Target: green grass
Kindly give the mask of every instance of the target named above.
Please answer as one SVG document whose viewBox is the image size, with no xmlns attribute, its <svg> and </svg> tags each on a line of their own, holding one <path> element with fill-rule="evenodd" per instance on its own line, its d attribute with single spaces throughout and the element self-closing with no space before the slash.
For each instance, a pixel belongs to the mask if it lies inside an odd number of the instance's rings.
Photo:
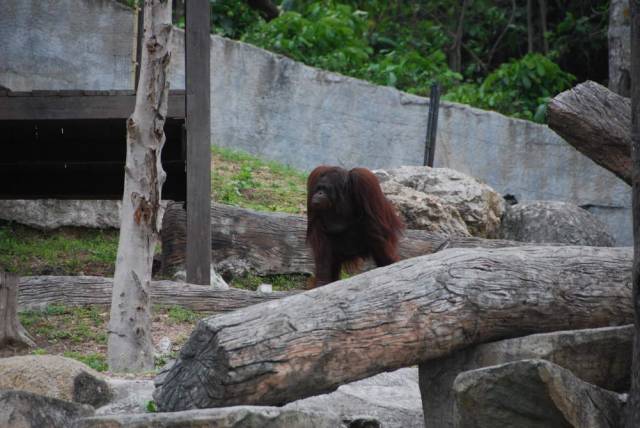
<svg viewBox="0 0 640 428">
<path fill-rule="evenodd" d="M 35 337 L 50 344 L 66 341 L 77 344 L 89 341 L 100 344 L 106 344 L 107 340 L 105 326 L 107 314 L 105 309 L 97 306 L 75 307 L 67 307 L 60 305 L 49 305 L 42 311 L 26 311 L 19 313 L 20 323 Z"/>
<path fill-rule="evenodd" d="M 22 275 L 44 275 L 48 274 L 59 275 L 84 273 L 88 275 L 95 274 L 113 274 L 114 265 L 117 251 L 118 233 L 114 230 L 97 230 L 74 228 L 64 228 L 51 232 L 45 232 L 14 223 L 2 222 L 0 226 L 0 269 Z"/>
<path fill-rule="evenodd" d="M 71 351 L 67 351 L 62 354 L 66 357 L 75 359 L 83 363 L 97 371 L 102 372 L 108 370 L 108 365 L 104 354 L 97 353 L 81 354 L 78 352 Z"/>
<path fill-rule="evenodd" d="M 290 213 L 301 213 L 305 211 L 306 191 L 306 175 L 294 169 L 275 162 L 264 161 L 243 152 L 213 146 L 212 195 L 214 200 L 221 203 L 239 206 L 260 211 L 276 211 Z"/>
<path fill-rule="evenodd" d="M 173 306 L 168 309 L 168 318 L 170 322 L 177 323 L 194 323 L 202 317 L 198 313 L 188 309 L 178 306 Z"/>
<path fill-rule="evenodd" d="M 22 275 L 87 275 L 112 276 L 115 268 L 118 240 L 118 230 L 96 230 L 77 228 L 67 228 L 44 232 L 14 223 L 0 222 L 0 269 Z M 212 196 L 215 201 L 261 211 L 276 211 L 300 214 L 306 211 L 306 174 L 276 162 L 263 161 L 244 152 L 223 148 L 213 147 Z M 276 275 L 262 278 L 254 276 L 233 279 L 232 286 L 255 290 L 260 283 L 271 283 L 275 290 L 287 290 L 305 287 L 308 278 L 303 275 Z"/>
</svg>

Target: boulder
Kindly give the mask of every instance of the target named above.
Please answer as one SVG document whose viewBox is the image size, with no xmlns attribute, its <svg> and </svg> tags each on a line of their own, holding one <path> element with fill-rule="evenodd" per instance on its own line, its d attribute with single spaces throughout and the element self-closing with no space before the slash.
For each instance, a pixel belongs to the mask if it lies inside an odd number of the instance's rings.
<svg viewBox="0 0 640 428">
<path fill-rule="evenodd" d="M 529 201 L 531 202 L 519 203 L 508 207 L 503 217 L 500 229 L 499 238 L 525 242 L 548 243 L 562 243 L 570 245 L 593 246 L 613 246 L 615 242 L 608 231 L 607 226 L 586 210 L 568 202 L 548 201 Z"/>
<path fill-rule="evenodd" d="M 456 379 L 453 386 L 455 394 L 455 426 L 459 428 L 484 428 L 507 427 L 530 428 L 612 428 L 621 426 L 622 411 L 625 401 L 625 396 L 599 388 L 576 377 L 568 370 L 547 361 L 534 359 L 515 362 L 461 373 Z"/>
<path fill-rule="evenodd" d="M 77 418 L 91 416 L 93 412 L 93 408 L 89 406 L 31 393 L 26 391 L 14 390 L 0 390 L 0 427 L 23 428 L 69 428 Z"/>
<path fill-rule="evenodd" d="M 420 192 L 439 198 L 442 203 L 455 207 L 466 224 L 469 231 L 473 236 L 492 238 L 497 237 L 500 221 L 505 208 L 505 204 L 503 198 L 489 186 L 465 174 L 446 168 L 432 168 L 424 166 L 405 166 L 395 169 L 374 171 L 382 184 L 392 181 Z"/>
<path fill-rule="evenodd" d="M 97 228 L 120 228 L 120 201 L 112 200 L 67 200 L 45 199 L 43 200 L 0 200 L 0 219 L 15 222 L 36 228 L 46 230 L 67 226 Z"/>
<path fill-rule="evenodd" d="M 331 393 L 307 398 L 284 405 L 284 409 L 293 409 L 303 411 L 314 411 L 319 412 L 328 410 L 339 415 L 341 419 L 355 425 L 358 420 L 363 421 L 372 419 L 379 421 L 382 427 L 389 428 L 422 428 L 424 423 L 418 378 L 418 368 L 405 368 L 392 372 L 384 373 L 365 379 L 340 386 L 337 390 Z"/>
<path fill-rule="evenodd" d="M 128 414 L 129 413 L 143 413 L 147 412 L 147 404 L 153 400 L 152 394 L 154 389 L 154 385 L 152 380 L 107 379 L 107 381 L 110 387 L 113 392 L 113 396 L 110 402 L 96 409 L 96 415 Z"/>
<path fill-rule="evenodd" d="M 337 416 L 326 412 L 320 413 L 314 413 L 292 410 L 288 410 L 276 407 L 244 406 L 221 408 L 193 410 L 177 412 L 96 416 L 80 419 L 75 422 L 74 428 L 102 428 L 106 427 L 149 428 L 160 428 L 164 427 L 179 428 L 203 427 L 230 428 L 262 428 L 266 427 L 291 428 L 307 427 L 314 428 L 338 428 L 344 426 Z"/>
<path fill-rule="evenodd" d="M 457 209 L 451 205 L 445 203 L 438 197 L 417 191 L 409 187 L 404 186 L 394 181 L 390 180 L 381 184 L 382 189 L 387 197 L 397 209 L 404 221 L 407 228 L 412 229 L 424 230 L 449 236 L 470 236 L 467 226 L 460 215 Z"/>
<path fill-rule="evenodd" d="M 29 355 L 27 356 L 18 356 L 0 359 L 0 389 L 11 389 L 22 390 L 58 399 L 99 406 L 108 402 L 112 397 L 112 392 L 107 383 L 99 373 L 82 363 L 76 360 L 59 356 L 49 355 Z"/>
<path fill-rule="evenodd" d="M 627 391 L 629 387 L 634 327 L 628 326 L 566 331 L 532 335 L 484 344 L 459 351 L 448 357 L 422 363 L 419 368 L 425 423 L 426 428 L 447 428 L 454 427 L 454 397 L 452 387 L 455 379 L 461 372 L 526 359 L 544 359 L 570 370 L 578 377 L 585 381 L 606 389 L 617 391 Z"/>
</svg>

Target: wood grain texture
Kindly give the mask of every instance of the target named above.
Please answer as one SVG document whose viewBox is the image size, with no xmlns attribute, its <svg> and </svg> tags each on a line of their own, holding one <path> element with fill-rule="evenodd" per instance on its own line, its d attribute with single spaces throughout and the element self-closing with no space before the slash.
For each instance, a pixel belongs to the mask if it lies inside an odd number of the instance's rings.
<svg viewBox="0 0 640 428">
<path fill-rule="evenodd" d="M 88 276 L 34 276 L 20 278 L 18 283 L 19 289 L 18 306 L 21 311 L 42 309 L 48 305 L 82 306 L 91 305 L 110 305 L 113 282 L 111 278 Z M 172 306 L 176 305 L 196 311 L 203 311 L 220 313 L 231 311 L 251 305 L 290 296 L 296 292 L 283 292 L 263 293 L 231 288 L 227 289 L 168 281 L 151 281 L 151 299 L 154 305 Z"/>
<path fill-rule="evenodd" d="M 548 104 L 548 123 L 550 127 L 575 148 L 601 166 L 611 171 L 627 183 L 631 184 L 631 138 L 630 134 L 631 114 L 630 100 L 621 96 L 594 82 L 587 81 L 554 97 Z"/>
<path fill-rule="evenodd" d="M 463 347 L 494 340 L 540 332 L 628 324 L 633 318 L 631 299 L 631 270 L 632 252 L 629 248 L 565 247 L 522 247 L 503 249 L 453 249 L 404 261 L 277 301 L 252 306 L 227 314 L 201 320 L 173 366 L 159 376 L 154 397 L 160 411 L 171 411 L 242 404 L 275 405 L 333 390 L 342 384 L 390 370 L 445 356 Z"/>
<path fill-rule="evenodd" d="M 635 312 L 635 334 L 631 375 L 631 387 L 625 412 L 625 427 L 630 428 L 640 426 L 640 77 L 640 0 L 630 0 L 631 16 L 631 89 L 632 111 L 631 128 L 633 169 L 632 170 L 632 203 L 634 243 L 633 276 L 633 305 Z"/>
<path fill-rule="evenodd" d="M 216 269 L 224 271 L 226 262 L 232 260 L 241 260 L 252 273 L 259 275 L 298 273 L 313 274 L 313 260 L 310 250 L 306 244 L 306 229 L 307 221 L 305 216 L 280 213 L 260 212 L 232 206 L 213 203 L 210 209 L 212 261 Z M 406 230 L 400 242 L 399 256 L 404 259 L 432 253 L 444 248 L 471 248 L 475 247 L 496 248 L 531 245 L 542 245 L 503 240 L 494 240 L 470 237 L 466 238 L 444 236 L 420 230 Z M 163 270 L 168 273 L 184 267 L 186 244 L 186 214 L 180 202 L 168 206 L 164 215 L 161 236 L 163 252 Z M 374 264 L 368 263 L 364 269 L 372 268 Z"/>
<path fill-rule="evenodd" d="M 210 13 L 208 0 L 193 0 L 186 4 L 185 51 L 187 132 L 187 250 L 186 265 L 187 281 L 198 284 L 210 284 L 210 266 L 211 254 L 209 209 L 211 188 L 210 85 Z"/>
</svg>

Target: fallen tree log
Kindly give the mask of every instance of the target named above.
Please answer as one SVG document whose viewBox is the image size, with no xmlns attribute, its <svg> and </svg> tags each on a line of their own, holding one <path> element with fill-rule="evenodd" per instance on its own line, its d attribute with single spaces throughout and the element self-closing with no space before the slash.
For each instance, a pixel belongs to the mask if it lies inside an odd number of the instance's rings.
<svg viewBox="0 0 640 428">
<path fill-rule="evenodd" d="M 156 379 L 155 400 L 161 412 L 244 404 L 276 405 L 333 390 L 342 384 L 376 374 L 448 355 L 454 351 L 474 344 L 532 333 L 628 324 L 633 321 L 631 293 L 632 248 L 568 247 L 522 247 L 503 249 L 452 249 L 404 261 L 277 301 L 256 305 L 200 321 L 174 365 Z"/>
<path fill-rule="evenodd" d="M 225 276 L 231 277 L 245 273 L 261 275 L 298 273 L 312 274 L 314 266 L 310 250 L 306 245 L 306 216 L 263 212 L 220 204 L 211 204 L 212 263 L 217 271 Z M 503 240 L 494 240 L 470 237 L 449 237 L 420 230 L 406 230 L 404 236 L 401 240 L 399 252 L 402 259 L 433 253 L 443 248 L 473 247 L 496 248 L 529 245 L 542 245 Z M 164 216 L 161 234 L 162 246 L 162 271 L 167 275 L 184 268 L 186 247 L 186 213 L 181 202 L 168 205 Z M 371 268 L 372 263 L 364 267 Z"/>
<path fill-rule="evenodd" d="M 48 305 L 56 304 L 70 306 L 99 305 L 110 306 L 113 282 L 111 278 L 88 276 L 35 276 L 19 278 L 18 306 L 20 310 L 40 309 Z M 227 312 L 251 305 L 288 296 L 294 292 L 284 292 L 262 293 L 232 288 L 227 289 L 168 281 L 151 281 L 151 300 L 154 305 L 179 306 L 196 311 Z"/>
<path fill-rule="evenodd" d="M 631 136 L 630 132 L 631 116 L 631 106 L 630 99 L 623 97 L 592 81 L 587 81 L 554 97 L 548 104 L 548 126 L 579 151 L 603 167 L 611 171 L 627 183 L 631 185 Z"/>
</svg>

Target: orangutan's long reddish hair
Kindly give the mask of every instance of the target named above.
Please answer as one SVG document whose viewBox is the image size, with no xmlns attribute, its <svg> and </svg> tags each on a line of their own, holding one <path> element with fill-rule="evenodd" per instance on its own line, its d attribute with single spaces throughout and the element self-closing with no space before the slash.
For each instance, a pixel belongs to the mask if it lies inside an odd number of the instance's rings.
<svg viewBox="0 0 640 428">
<path fill-rule="evenodd" d="M 363 258 L 372 257 L 378 266 L 388 265 L 398 260 L 398 245 L 404 226 L 391 203 L 385 197 L 375 175 L 365 168 L 355 168 L 349 171 L 339 167 L 319 166 L 310 173 L 307 184 L 307 212 L 308 218 L 307 241 L 314 253 L 316 285 L 321 285 L 338 280 L 342 266 L 356 266 Z"/>
</svg>

